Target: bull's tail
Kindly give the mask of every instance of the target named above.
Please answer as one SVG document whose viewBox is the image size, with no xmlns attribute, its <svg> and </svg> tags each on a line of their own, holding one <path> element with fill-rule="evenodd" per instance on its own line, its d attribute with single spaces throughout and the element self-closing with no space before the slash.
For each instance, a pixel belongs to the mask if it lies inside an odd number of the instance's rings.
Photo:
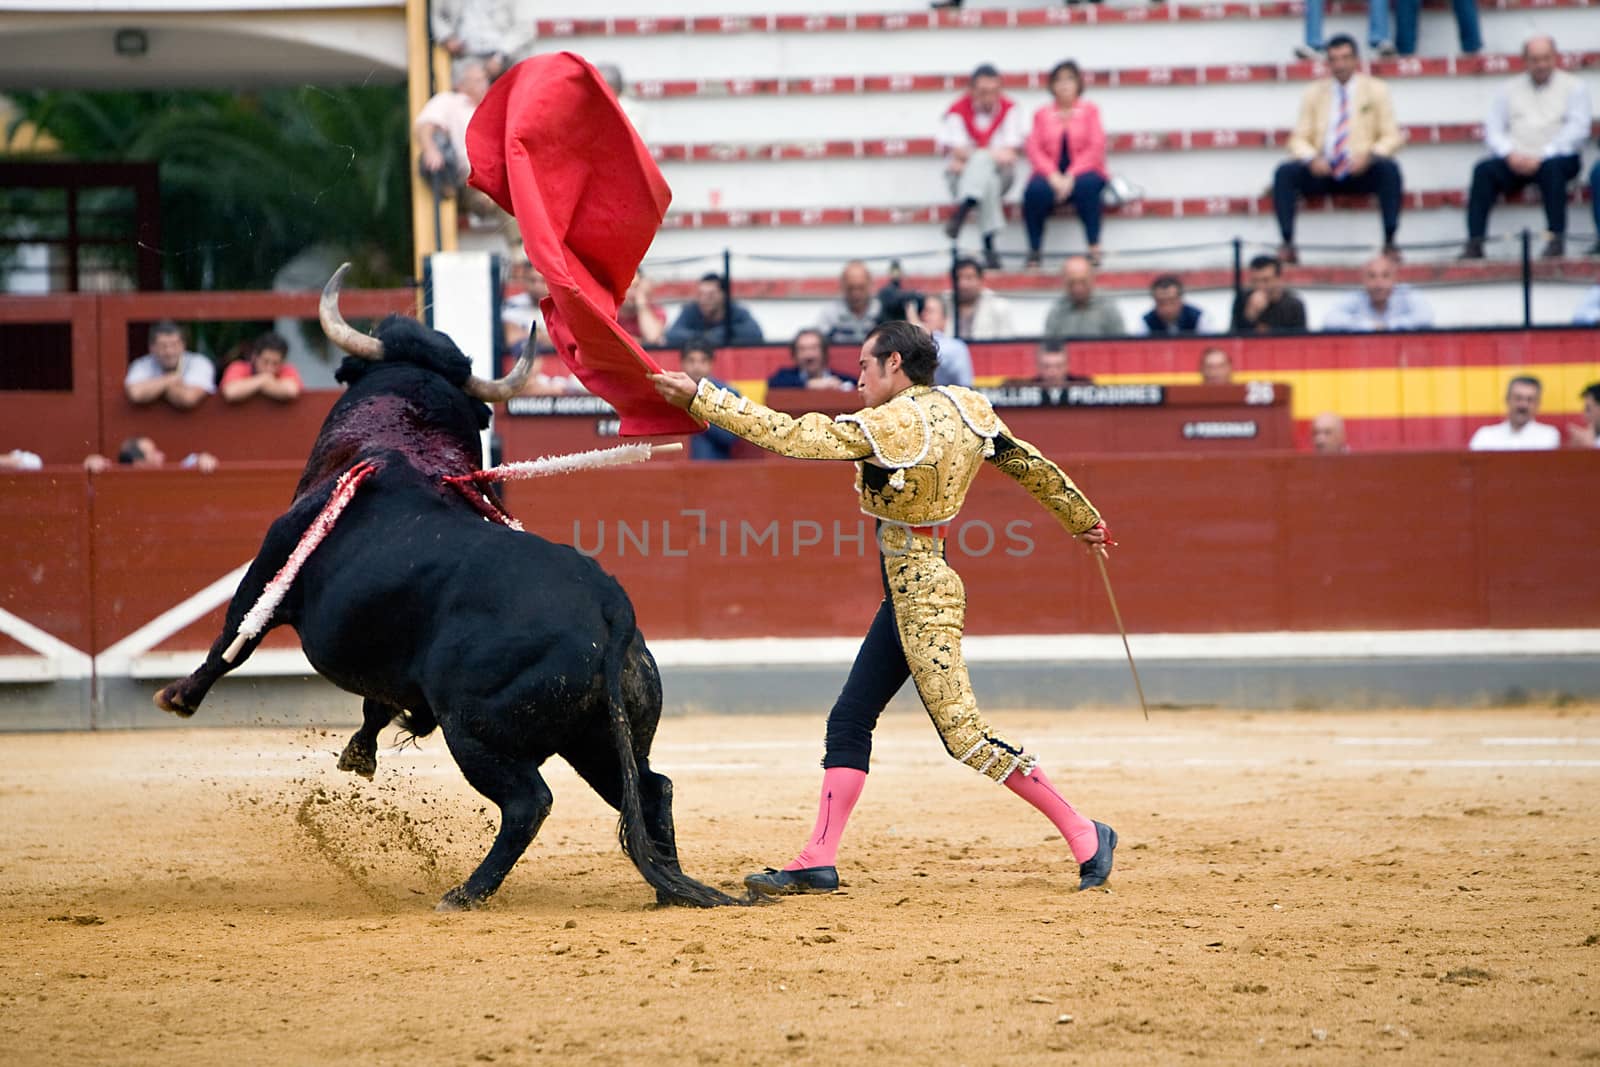
<svg viewBox="0 0 1600 1067">
<path fill-rule="evenodd" d="M 637 631 L 631 605 L 624 600 L 621 609 L 609 620 L 610 630 L 604 663 L 610 726 L 619 761 L 622 789 L 618 837 L 623 849 L 663 902 L 700 907 L 710 907 L 746 903 L 685 875 L 674 860 L 669 860 L 651 839 L 643 812 L 639 767 L 634 748 L 633 733 L 623 690 L 623 677 L 629 648 Z"/>
</svg>

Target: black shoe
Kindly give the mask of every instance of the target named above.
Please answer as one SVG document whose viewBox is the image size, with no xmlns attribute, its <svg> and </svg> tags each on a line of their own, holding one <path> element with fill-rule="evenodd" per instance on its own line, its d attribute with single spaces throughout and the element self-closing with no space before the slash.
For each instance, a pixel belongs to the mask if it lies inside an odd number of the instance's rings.
<svg viewBox="0 0 1600 1067">
<path fill-rule="evenodd" d="M 1002 269 L 1002 262 L 998 253 L 991 249 L 986 249 L 983 254 L 985 270 L 998 270 Z"/>
<path fill-rule="evenodd" d="M 1402 261 L 1402 254 L 1399 248 L 1395 245 L 1391 243 L 1387 243 L 1382 247 L 1381 254 L 1393 263 L 1399 265 Z"/>
<path fill-rule="evenodd" d="M 769 867 L 762 872 L 745 876 L 744 883 L 747 888 L 763 895 L 834 893 L 840 885 L 836 867 L 826 866 L 790 870 L 776 870 Z"/>
<path fill-rule="evenodd" d="M 1094 856 L 1080 865 L 1080 892 L 1103 885 L 1108 879 L 1111 873 L 1113 862 L 1113 853 L 1118 840 L 1115 830 L 1103 823 L 1095 821 L 1098 841 L 1098 848 Z"/>
<path fill-rule="evenodd" d="M 1281 265 L 1296 265 L 1299 261 L 1297 249 L 1291 242 L 1284 242 L 1278 247 L 1277 256 Z"/>
<path fill-rule="evenodd" d="M 1564 235 L 1558 234 L 1553 234 L 1546 243 L 1540 254 L 1542 258 L 1565 258 L 1565 244 Z"/>
<path fill-rule="evenodd" d="M 1485 243 L 1483 239 L 1469 238 L 1466 243 L 1462 252 L 1458 258 L 1460 260 L 1480 260 L 1485 258 Z"/>
</svg>

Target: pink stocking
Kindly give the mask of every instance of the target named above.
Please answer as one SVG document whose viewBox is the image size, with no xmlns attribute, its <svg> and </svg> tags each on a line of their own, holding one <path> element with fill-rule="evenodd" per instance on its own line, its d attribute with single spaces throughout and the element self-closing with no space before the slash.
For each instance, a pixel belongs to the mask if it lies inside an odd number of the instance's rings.
<svg viewBox="0 0 1600 1067">
<path fill-rule="evenodd" d="M 847 767 L 833 767 L 825 770 L 820 799 L 818 817 L 812 834 L 804 848 L 784 869 L 789 870 L 834 866 L 839 845 L 846 823 L 864 785 L 867 772 Z"/>
<path fill-rule="evenodd" d="M 1098 849 L 1097 831 L 1093 822 L 1077 812 L 1056 790 L 1037 764 L 1027 775 L 1012 773 L 1005 780 L 1005 785 L 1048 817 L 1065 839 L 1075 859 L 1081 864 L 1094 856 Z"/>
</svg>

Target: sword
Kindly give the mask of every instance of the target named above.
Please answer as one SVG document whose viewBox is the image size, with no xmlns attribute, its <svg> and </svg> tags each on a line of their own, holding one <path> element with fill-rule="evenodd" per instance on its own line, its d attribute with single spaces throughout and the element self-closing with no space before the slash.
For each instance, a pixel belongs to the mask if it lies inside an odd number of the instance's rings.
<svg viewBox="0 0 1600 1067">
<path fill-rule="evenodd" d="M 1129 646 L 1127 634 L 1110 581 L 1106 561 L 1106 553 L 1103 547 L 1096 545 L 1093 551 L 1113 615 L 1119 630 L 1145 720 L 1148 721 L 1148 708 L 1134 660 Z"/>
</svg>

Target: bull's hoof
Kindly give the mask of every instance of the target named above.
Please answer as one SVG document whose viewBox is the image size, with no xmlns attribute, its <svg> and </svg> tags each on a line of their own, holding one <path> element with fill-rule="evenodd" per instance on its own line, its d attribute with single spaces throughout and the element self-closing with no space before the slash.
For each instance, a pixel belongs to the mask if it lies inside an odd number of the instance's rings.
<svg viewBox="0 0 1600 1067">
<path fill-rule="evenodd" d="M 156 706 L 160 709 L 183 718 L 193 717 L 197 708 L 190 706 L 182 700 L 178 693 L 182 683 L 174 683 L 155 693 L 153 700 Z"/>
<path fill-rule="evenodd" d="M 336 769 L 357 774 L 369 780 L 374 778 L 377 765 L 375 746 L 363 745 L 359 737 L 352 737 L 340 757 Z"/>
<path fill-rule="evenodd" d="M 435 908 L 435 912 L 446 913 L 473 910 L 484 905 L 484 899 L 471 896 L 465 892 L 464 887 L 458 886 L 446 892 Z"/>
</svg>

